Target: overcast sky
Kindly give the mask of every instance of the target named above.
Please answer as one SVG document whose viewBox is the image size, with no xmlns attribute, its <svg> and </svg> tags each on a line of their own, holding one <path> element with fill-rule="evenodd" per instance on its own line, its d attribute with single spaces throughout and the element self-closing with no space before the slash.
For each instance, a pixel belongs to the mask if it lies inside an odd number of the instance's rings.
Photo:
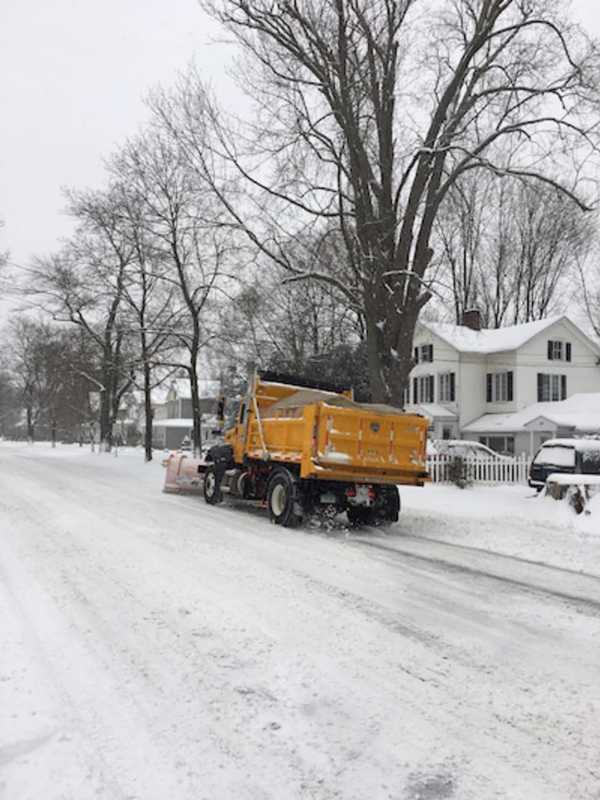
<svg viewBox="0 0 600 800">
<path fill-rule="evenodd" d="M 69 230 L 69 220 L 62 215 L 61 186 L 98 186 L 102 180 L 101 158 L 109 153 L 128 135 L 134 133 L 146 115 L 141 96 L 153 85 L 172 82 L 177 72 L 193 60 L 220 93 L 232 90 L 223 70 L 233 54 L 230 48 L 211 43 L 218 32 L 193 0 L 1 0 L 0 33 L 0 217 L 7 224 L 0 232 L 0 251 L 9 248 L 13 262 L 26 263 L 32 254 L 50 251 Z M 573 12 L 592 33 L 600 36 L 600 4 L 598 0 L 574 0 Z"/>
<path fill-rule="evenodd" d="M 98 186 L 102 180 L 102 157 L 108 155 L 127 136 L 135 132 L 147 113 L 141 99 L 148 89 L 160 82 L 168 85 L 193 59 L 216 87 L 226 89 L 228 82 L 222 73 L 231 53 L 229 48 L 210 43 L 219 31 L 192 0 L 0 0 L 0 218 L 6 222 L 0 234 L 0 251 L 9 247 L 12 261 L 24 264 L 32 253 L 53 249 L 59 237 L 69 232 L 69 221 L 61 212 L 64 202 L 60 192 L 63 186 Z"/>
</svg>

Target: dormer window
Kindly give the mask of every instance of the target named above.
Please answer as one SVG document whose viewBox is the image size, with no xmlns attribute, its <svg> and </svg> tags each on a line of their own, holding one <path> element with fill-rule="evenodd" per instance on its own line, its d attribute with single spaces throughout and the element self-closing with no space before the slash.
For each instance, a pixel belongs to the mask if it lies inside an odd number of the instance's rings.
<svg viewBox="0 0 600 800">
<path fill-rule="evenodd" d="M 560 340 L 548 340 L 547 347 L 547 354 L 548 360 L 557 361 L 564 361 L 571 362 L 571 343 Z"/>
<path fill-rule="evenodd" d="M 433 344 L 424 344 L 426 345 L 421 345 L 414 348 L 414 359 L 416 364 L 423 363 L 429 363 L 433 362 Z"/>
</svg>

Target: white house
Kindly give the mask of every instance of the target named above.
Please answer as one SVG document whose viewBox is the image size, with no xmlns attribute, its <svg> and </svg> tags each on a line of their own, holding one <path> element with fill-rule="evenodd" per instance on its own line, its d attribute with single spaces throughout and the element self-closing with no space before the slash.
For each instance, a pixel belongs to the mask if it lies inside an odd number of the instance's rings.
<svg viewBox="0 0 600 800">
<path fill-rule="evenodd" d="M 415 365 L 406 399 L 406 409 L 419 411 L 430 418 L 432 438 L 470 438 L 480 440 L 499 452 L 519 453 L 534 451 L 544 439 L 564 433 L 600 431 L 600 347 L 566 316 L 490 330 L 480 330 L 478 312 L 472 311 L 466 313 L 463 325 L 418 322 L 414 340 Z M 585 431 L 572 426 L 578 413 Z"/>
<path fill-rule="evenodd" d="M 193 421 L 190 381 L 186 378 L 179 378 L 171 381 L 166 390 L 161 387 L 153 392 L 153 441 L 155 446 L 172 449 L 178 447 L 184 438 L 192 436 Z M 204 420 L 211 418 L 215 411 L 219 386 L 218 382 L 205 380 L 198 383 L 198 388 L 200 395 L 200 410 Z"/>
</svg>

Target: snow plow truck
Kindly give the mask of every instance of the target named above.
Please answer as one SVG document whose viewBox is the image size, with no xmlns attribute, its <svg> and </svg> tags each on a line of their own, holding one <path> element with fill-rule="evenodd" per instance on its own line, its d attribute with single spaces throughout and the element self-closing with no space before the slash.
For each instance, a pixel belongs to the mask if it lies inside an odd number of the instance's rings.
<svg viewBox="0 0 600 800">
<path fill-rule="evenodd" d="M 398 485 L 422 485 L 427 478 L 426 461 L 427 420 L 419 415 L 405 413 L 392 406 L 354 402 L 352 389 L 266 372 L 256 372 L 220 442 L 212 445 L 200 459 L 186 453 L 172 453 L 166 462 L 165 491 L 201 490 L 207 503 L 213 505 L 220 503 L 225 495 L 266 506 L 272 523 L 291 528 L 313 514 L 335 515 L 345 511 L 351 525 L 368 525 L 397 521 L 400 508 Z"/>
</svg>

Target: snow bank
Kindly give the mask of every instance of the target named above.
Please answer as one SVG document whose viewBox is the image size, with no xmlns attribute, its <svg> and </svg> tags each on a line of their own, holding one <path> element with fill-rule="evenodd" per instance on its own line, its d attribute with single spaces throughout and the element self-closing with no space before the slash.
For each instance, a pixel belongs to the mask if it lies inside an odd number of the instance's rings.
<svg viewBox="0 0 600 800">
<path fill-rule="evenodd" d="M 390 535 L 414 534 L 429 539 L 464 545 L 502 554 L 527 559 L 554 566 L 572 569 L 600 576 L 600 504 L 597 496 L 588 508 L 592 513 L 578 516 L 567 504 L 538 494 L 524 486 L 475 486 L 464 490 L 453 486 L 429 484 L 420 489 L 415 487 L 400 487 L 403 512 L 398 524 Z"/>
</svg>

